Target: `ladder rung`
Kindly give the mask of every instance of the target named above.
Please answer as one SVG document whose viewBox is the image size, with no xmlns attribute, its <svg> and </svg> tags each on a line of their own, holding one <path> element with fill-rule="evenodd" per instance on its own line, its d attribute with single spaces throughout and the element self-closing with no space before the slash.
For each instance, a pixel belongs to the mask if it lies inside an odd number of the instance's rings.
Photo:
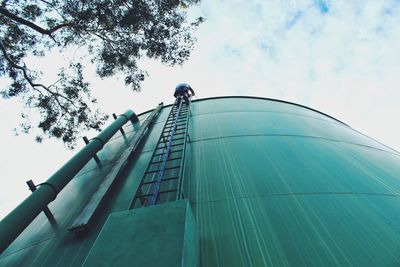
<svg viewBox="0 0 400 267">
<path fill-rule="evenodd" d="M 169 130 L 165 130 L 162 132 L 164 136 L 166 136 L 164 134 L 167 133 L 168 135 L 172 133 L 171 129 L 167 129 Z M 184 127 L 180 128 L 177 128 L 175 129 L 177 133 L 178 132 L 180 131 L 185 132 L 186 128 Z"/>
<path fill-rule="evenodd" d="M 183 132 L 175 132 L 174 137 L 176 135 L 180 135 L 185 134 L 185 131 L 181 131 Z M 169 137 L 169 135 L 162 135 L 160 139 L 164 139 Z"/>
<path fill-rule="evenodd" d="M 182 109 L 180 113 L 179 111 L 179 115 L 183 114 L 187 114 L 188 112 L 188 110 L 186 109 L 183 110 Z M 176 111 L 173 112 L 169 115 L 173 115 L 174 116 L 178 114 Z"/>
<path fill-rule="evenodd" d="M 181 122 L 183 121 L 180 121 L 176 123 L 176 127 L 177 126 L 185 125 L 186 123 L 187 122 L 183 123 Z M 175 124 L 175 122 L 171 123 L 164 124 L 167 126 Z"/>
<path fill-rule="evenodd" d="M 161 191 L 160 190 L 159 195 L 166 193 L 176 192 L 178 190 L 176 189 L 171 189 L 169 190 Z"/>
<path fill-rule="evenodd" d="M 136 199 L 141 199 L 152 195 L 152 193 L 148 193 L 150 194 L 147 194 L 136 196 Z M 143 202 L 142 203 L 143 205 Z"/>
<path fill-rule="evenodd" d="M 179 113 L 179 117 L 182 117 L 188 114 L 188 112 L 189 111 L 186 110 L 182 111 Z M 169 114 L 173 116 L 170 116 L 166 119 L 168 120 L 172 118 L 176 118 L 176 115 L 178 115 L 176 112 Z"/>
<path fill-rule="evenodd" d="M 173 144 L 170 145 L 170 147 L 181 146 L 179 145 L 184 145 L 184 141 L 183 143 Z M 156 150 L 163 149 L 167 148 L 167 146 L 163 146 L 163 147 L 156 148 Z"/>
<path fill-rule="evenodd" d="M 178 138 L 174 138 L 173 141 L 185 139 L 184 137 L 180 137 Z"/>
<path fill-rule="evenodd" d="M 168 138 L 167 141 L 165 138 L 161 138 L 163 139 L 160 139 L 159 144 L 164 144 L 169 142 Z M 174 142 L 178 140 L 182 140 L 186 138 L 184 137 L 180 137 L 178 138 L 174 138 L 173 141 Z"/>
<path fill-rule="evenodd" d="M 185 137 L 179 137 L 177 138 L 173 138 L 173 141 L 185 139 Z M 165 140 L 165 139 L 169 137 L 169 136 L 165 138 L 161 138 L 160 140 L 163 140 L 167 141 L 162 143 L 165 143 L 169 141 L 170 140 Z"/>
<path fill-rule="evenodd" d="M 184 119 L 180 119 L 176 120 L 177 125 L 179 123 L 186 122 L 186 118 L 182 118 Z M 175 120 L 170 120 L 172 121 L 167 121 L 166 125 L 171 125 L 175 123 Z"/>
<path fill-rule="evenodd" d="M 185 114 L 186 113 L 187 115 L 188 110 L 186 109 L 182 109 L 184 110 L 180 110 L 182 111 L 178 114 L 182 115 L 180 114 Z M 177 113 L 178 112 L 175 112 L 171 113 L 171 115 L 176 115 Z"/>
<path fill-rule="evenodd" d="M 180 150 L 173 150 L 169 152 L 169 154 L 176 153 L 183 151 L 183 149 L 178 149 Z M 166 153 L 156 153 L 158 154 L 154 154 L 153 157 L 163 155 Z"/>
<path fill-rule="evenodd" d="M 178 117 L 173 114 L 175 116 L 169 116 L 171 117 L 167 118 L 167 121 L 172 121 L 178 118 L 179 119 L 186 119 L 187 112 L 184 112 L 180 113 Z"/>
<path fill-rule="evenodd" d="M 165 130 L 169 130 L 173 128 L 173 126 L 167 126 L 169 127 L 165 127 L 163 131 L 164 133 Z M 178 126 L 182 126 L 182 125 L 177 125 L 176 130 L 184 129 L 185 127 L 178 128 L 180 127 Z M 182 124 L 184 125 L 183 126 L 186 126 L 186 124 Z"/>
<path fill-rule="evenodd" d="M 164 168 L 164 170 L 168 170 L 180 168 L 182 166 L 176 166 L 174 167 L 170 167 Z M 144 174 L 149 174 L 158 172 L 161 170 L 159 169 L 151 171 L 144 172 L 146 173 Z"/>
<path fill-rule="evenodd" d="M 181 157 L 178 157 L 174 158 L 168 159 L 165 161 L 169 162 L 168 161 L 178 160 L 183 158 Z M 163 160 L 161 160 L 157 161 L 148 163 L 152 165 L 153 164 L 157 164 L 163 162 Z"/>
<path fill-rule="evenodd" d="M 165 127 L 163 128 L 168 128 L 174 125 L 178 126 L 185 125 L 187 121 L 185 120 L 181 121 L 180 121 L 175 124 L 175 122 L 170 123 L 166 123 Z"/>
<path fill-rule="evenodd" d="M 169 146 L 172 147 L 182 145 L 185 143 L 183 142 L 179 143 L 174 143 Z M 158 149 L 167 148 L 167 146 L 164 146 L 162 147 L 155 148 Z M 165 143 L 161 143 L 159 144 L 163 144 Z M 174 139 L 173 141 L 175 141 Z"/>
<path fill-rule="evenodd" d="M 168 137 L 160 138 L 159 143 L 168 143 L 169 140 L 167 139 L 170 137 L 166 136 Z M 181 140 L 185 139 L 185 136 L 181 137 L 175 138 L 174 137 L 173 142 L 177 140 Z"/>
<path fill-rule="evenodd" d="M 188 120 L 187 119 L 187 117 L 185 116 L 178 116 L 180 117 L 175 117 L 167 119 L 166 123 L 167 122 L 168 123 L 172 123 L 176 121 L 180 122 Z"/>
<path fill-rule="evenodd" d="M 167 193 L 175 192 L 178 190 L 176 189 L 173 189 L 169 190 L 161 191 L 160 190 L 159 195 Z M 154 193 L 149 193 L 147 194 L 136 196 L 136 199 L 146 197 L 154 195 L 152 194 Z"/>
<path fill-rule="evenodd" d="M 161 182 L 172 180 L 175 180 L 179 178 L 180 177 L 176 176 L 174 177 L 166 178 L 161 180 Z M 152 180 L 154 181 L 144 182 L 141 184 L 143 185 L 155 183 L 158 181 L 156 180 Z"/>
<path fill-rule="evenodd" d="M 188 109 L 181 109 L 180 114 L 183 113 L 187 113 L 188 111 Z M 176 115 L 177 114 L 177 110 L 173 110 L 171 114 L 169 115 Z"/>
<path fill-rule="evenodd" d="M 178 128 L 180 127 L 178 126 L 186 126 L 186 124 L 182 124 L 184 125 L 177 125 L 176 130 L 186 129 L 185 128 L 185 127 Z M 168 126 L 169 127 L 164 128 L 164 132 L 166 129 L 168 130 L 173 128 L 173 125 L 172 127 Z"/>
</svg>

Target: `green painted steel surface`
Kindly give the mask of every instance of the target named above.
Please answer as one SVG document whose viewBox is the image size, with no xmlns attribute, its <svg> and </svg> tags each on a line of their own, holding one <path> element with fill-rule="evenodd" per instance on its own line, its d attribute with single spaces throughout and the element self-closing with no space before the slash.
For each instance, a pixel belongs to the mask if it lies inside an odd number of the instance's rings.
<svg viewBox="0 0 400 267">
<path fill-rule="evenodd" d="M 137 266 L 156 267 L 160 266 L 179 267 L 183 266 L 192 267 L 198 266 L 199 256 L 198 233 L 190 206 L 188 200 L 181 200 L 158 205 L 114 213 L 110 215 L 100 233 L 83 265 L 84 267 L 115 266 Z"/>
<path fill-rule="evenodd" d="M 191 127 L 191 143 L 189 147 L 186 176 L 188 196 L 193 206 L 201 237 L 201 266 L 400 266 L 400 158 L 398 153 L 358 133 L 345 125 L 324 116 L 299 107 L 259 100 L 238 98 L 211 100 L 193 105 Z"/>
<path fill-rule="evenodd" d="M 193 101 L 189 126 L 190 142 L 187 146 L 187 156 L 184 189 L 193 211 L 200 237 L 200 261 L 202 266 L 400 266 L 400 153 L 363 135 L 335 119 L 310 109 L 287 103 L 265 99 L 238 97 L 229 97 Z M 57 226 L 51 226 L 41 213 L 0 257 L 0 266 L 81 266 L 88 254 L 106 219 L 110 213 L 127 210 L 165 122 L 170 107 L 164 107 L 140 151 L 129 165 L 129 169 L 115 186 L 104 208 L 89 231 L 78 235 L 66 231 L 93 192 L 127 146 L 118 132 L 98 155 L 105 163 L 100 169 L 92 160 L 75 177 L 49 206 L 58 221 Z M 131 126 L 125 128 L 129 140 L 134 132 Z M 148 112 L 138 117 L 143 121 Z"/>
</svg>

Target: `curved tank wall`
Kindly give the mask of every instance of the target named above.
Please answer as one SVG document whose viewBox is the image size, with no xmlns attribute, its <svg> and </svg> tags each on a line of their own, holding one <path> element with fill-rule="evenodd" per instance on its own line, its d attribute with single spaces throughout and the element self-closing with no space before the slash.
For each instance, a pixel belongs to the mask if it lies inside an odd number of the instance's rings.
<svg viewBox="0 0 400 267">
<path fill-rule="evenodd" d="M 394 266 L 400 265 L 400 158 L 397 152 L 355 131 L 346 125 L 324 115 L 305 108 L 280 102 L 247 98 L 223 98 L 199 102 L 192 106 L 191 137 L 188 154 L 188 168 L 186 173 L 188 196 L 192 204 L 201 236 L 201 257 L 203 266 Z"/>
<path fill-rule="evenodd" d="M 342 122 L 309 108 L 285 102 L 268 99 L 244 97 L 224 97 L 199 100 L 192 103 L 189 125 L 190 142 L 187 146 L 184 192 L 191 204 L 200 237 L 200 266 L 208 266 L 396 266 L 400 265 L 400 154 L 354 130 Z M 127 210 L 154 148 L 171 107 L 163 108 L 140 150 L 128 165 L 128 169 L 117 182 L 103 209 L 89 231 L 77 234 L 67 231 L 96 188 L 127 146 L 136 131 L 132 124 L 124 126 L 126 136 L 117 133 L 98 155 L 102 161 L 101 168 L 91 160 L 49 206 L 58 223 L 51 225 L 43 214 L 39 215 L 0 257 L 0 266 L 81 266 L 110 213 Z M 146 117 L 148 112 L 138 116 L 142 122 Z"/>
</svg>

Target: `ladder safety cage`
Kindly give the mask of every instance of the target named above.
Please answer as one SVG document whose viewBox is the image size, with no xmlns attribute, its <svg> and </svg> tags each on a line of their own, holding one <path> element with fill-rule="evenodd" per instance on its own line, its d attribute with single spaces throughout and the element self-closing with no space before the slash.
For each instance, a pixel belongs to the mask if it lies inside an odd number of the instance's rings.
<svg viewBox="0 0 400 267">
<path fill-rule="evenodd" d="M 188 138 L 188 127 L 190 107 L 191 100 L 185 101 L 183 97 L 179 95 L 176 99 L 172 107 L 147 167 L 143 175 L 135 195 L 130 205 L 130 209 L 149 206 L 172 201 L 183 199 L 184 195 L 182 191 L 182 185 L 184 172 L 186 145 Z"/>
</svg>

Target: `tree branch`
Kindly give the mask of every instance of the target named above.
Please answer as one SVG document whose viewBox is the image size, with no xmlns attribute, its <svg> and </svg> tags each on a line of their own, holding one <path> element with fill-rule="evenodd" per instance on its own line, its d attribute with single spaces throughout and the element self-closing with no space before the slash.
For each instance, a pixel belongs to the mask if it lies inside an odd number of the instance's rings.
<svg viewBox="0 0 400 267">
<path fill-rule="evenodd" d="M 56 31 L 64 27 L 73 26 L 73 24 L 71 23 L 66 23 L 60 24 L 50 29 L 45 29 L 37 25 L 32 22 L 18 16 L 10 12 L 6 9 L 2 7 L 0 7 L 0 14 L 2 14 L 7 17 L 16 22 L 29 27 L 42 34 L 52 37 L 51 34 Z"/>
<path fill-rule="evenodd" d="M 21 66 L 17 64 L 9 57 L 5 48 L 2 41 L 0 39 L 0 50 L 2 51 L 3 55 L 7 61 L 8 61 L 12 68 L 15 68 L 21 70 L 25 79 L 34 90 L 38 91 L 40 91 L 36 88 L 39 87 L 43 89 L 53 96 L 55 100 L 63 110 L 69 114 L 71 114 L 70 113 L 66 107 L 60 103 L 58 97 L 60 97 L 64 99 L 71 104 L 76 107 L 76 106 L 72 100 L 68 98 L 57 92 L 54 92 L 44 85 L 39 83 L 34 83 L 34 82 L 30 76 L 29 78 L 28 70 L 25 66 Z"/>
<path fill-rule="evenodd" d="M 8 61 L 12 68 L 14 68 L 18 69 L 22 71 L 24 77 L 32 87 L 38 87 L 36 86 L 45 87 L 44 85 L 40 84 L 35 84 L 32 80 L 27 71 L 27 69 L 25 66 L 21 66 L 17 64 L 9 57 L 2 41 L 0 39 L 0 50 L 2 51 L 3 55 L 7 61 Z"/>
<path fill-rule="evenodd" d="M 114 43 L 116 43 L 116 41 L 109 38 L 109 37 L 93 32 L 92 34 L 98 37 L 102 40 L 106 42 L 107 44 L 111 46 L 111 48 L 115 50 L 115 48 L 113 44 Z"/>
</svg>

